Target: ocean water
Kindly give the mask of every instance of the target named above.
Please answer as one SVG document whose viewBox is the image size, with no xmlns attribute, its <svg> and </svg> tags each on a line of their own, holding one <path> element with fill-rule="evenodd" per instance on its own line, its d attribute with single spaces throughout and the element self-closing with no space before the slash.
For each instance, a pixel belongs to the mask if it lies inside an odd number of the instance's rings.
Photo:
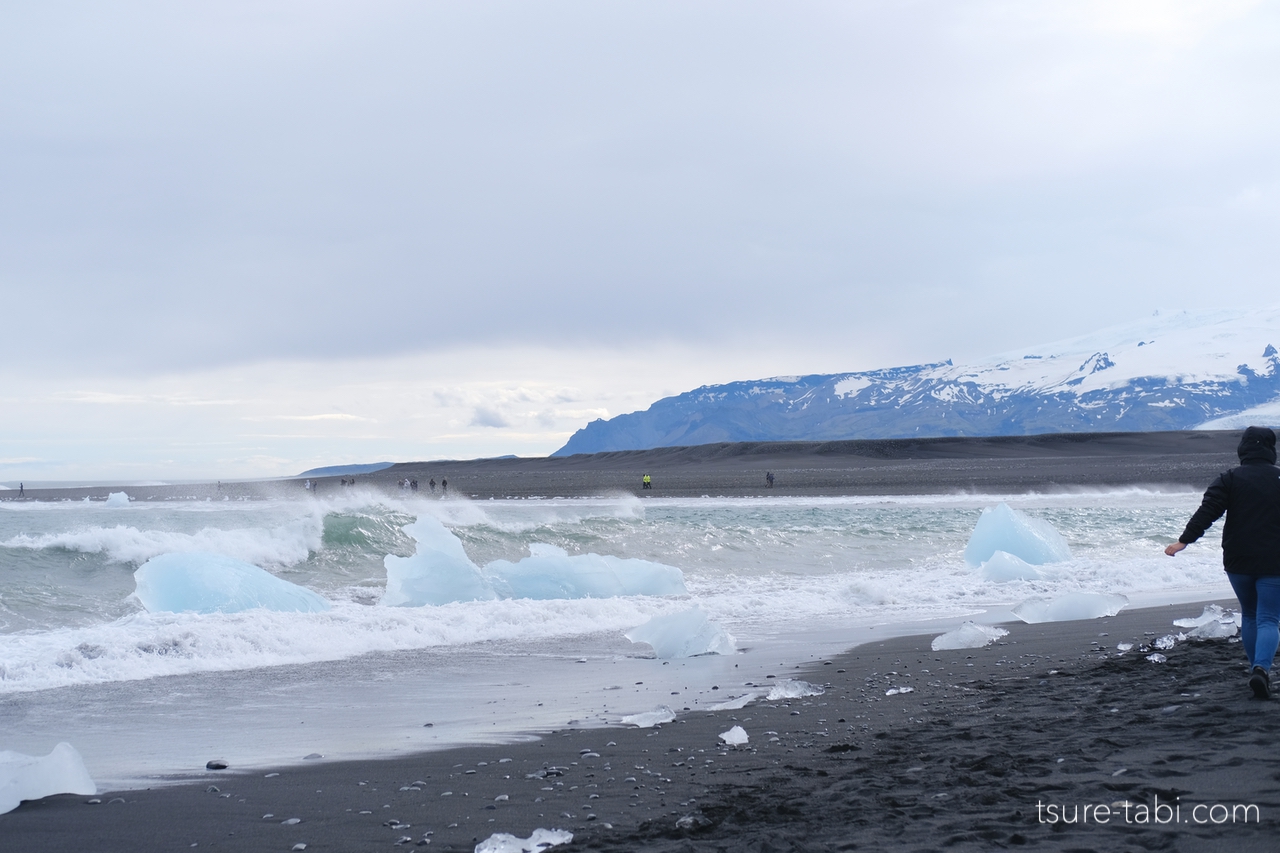
<svg viewBox="0 0 1280 853">
<path fill-rule="evenodd" d="M 1121 490 L 1048 495 L 718 499 L 438 500 L 355 493 L 289 501 L 137 502 L 115 507 L 98 502 L 0 503 L 0 748 L 46 751 L 58 740 L 71 740 L 103 777 L 126 785 L 188 771 L 216 753 L 233 753 L 242 766 L 285 763 L 319 751 L 330 757 L 355 757 L 513 737 L 541 728 L 605 723 L 664 703 L 705 702 L 720 680 L 738 684 L 822 657 L 876 635 L 950 627 L 967 618 L 996 622 L 1020 601 L 1082 590 L 1127 595 L 1135 605 L 1229 596 L 1214 534 L 1173 560 L 1161 554 L 1198 503 L 1199 493 Z M 458 537 L 474 563 L 521 559 L 534 543 L 663 563 L 681 568 L 690 595 L 545 601 L 505 600 L 418 607 L 382 607 L 385 555 L 410 556 L 416 544 L 402 528 L 429 513 Z M 252 563 L 327 597 L 333 608 L 324 613 L 151 614 L 134 597 L 133 571 L 153 555 L 185 551 L 215 552 Z M 982 509 L 1001 502 L 1055 525 L 1072 547 L 1072 560 L 1049 567 L 1044 580 L 992 583 L 964 563 L 962 553 Z M 654 615 L 687 609 L 695 603 L 738 640 L 739 655 L 662 663 L 622 635 Z"/>
</svg>

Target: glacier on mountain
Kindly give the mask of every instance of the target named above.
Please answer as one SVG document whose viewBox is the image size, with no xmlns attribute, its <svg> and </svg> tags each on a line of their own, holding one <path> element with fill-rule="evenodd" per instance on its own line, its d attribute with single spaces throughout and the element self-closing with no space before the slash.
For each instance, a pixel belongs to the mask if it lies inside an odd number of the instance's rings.
<svg viewBox="0 0 1280 853">
<path fill-rule="evenodd" d="M 791 376 L 707 386 L 655 402 L 648 410 L 590 422 L 553 455 L 746 441 L 826 440 L 960 436 L 1026 435 L 1056 432 L 1146 431 L 1235 428 L 1249 423 L 1274 424 L 1280 419 L 1280 306 L 1260 310 L 1159 313 L 1146 319 L 1024 351 L 1004 353 L 961 366 L 949 361 L 852 373 Z"/>
</svg>

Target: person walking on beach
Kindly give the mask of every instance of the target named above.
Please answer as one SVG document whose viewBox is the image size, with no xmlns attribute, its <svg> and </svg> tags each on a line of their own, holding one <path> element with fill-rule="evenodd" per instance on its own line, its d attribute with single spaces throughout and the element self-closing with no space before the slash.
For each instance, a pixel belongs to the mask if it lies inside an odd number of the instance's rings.
<svg viewBox="0 0 1280 853">
<path fill-rule="evenodd" d="M 20 482 L 19 495 L 20 499 L 24 497 L 24 483 Z"/>
<path fill-rule="evenodd" d="M 772 472 L 766 472 L 766 480 L 768 488 L 773 488 L 775 478 Z"/>
<path fill-rule="evenodd" d="M 430 491 L 433 493 L 435 492 L 436 484 L 434 478 L 431 478 L 428 483 Z"/>
<path fill-rule="evenodd" d="M 1251 667 L 1248 685 L 1257 699 L 1270 697 L 1269 672 L 1280 642 L 1280 468 L 1276 468 L 1276 434 L 1269 428 L 1251 426 L 1246 429 L 1236 451 L 1241 464 L 1218 476 L 1205 492 L 1201 503 L 1177 541 L 1164 548 L 1167 555 L 1172 557 L 1200 538 L 1217 519 L 1226 514 L 1222 537 L 1224 568 L 1241 606 L 1242 644 Z"/>
<path fill-rule="evenodd" d="M 441 483 L 442 493 L 447 493 L 448 482 L 446 478 L 442 478 Z"/>
<path fill-rule="evenodd" d="M 647 490 L 652 489 L 652 483 L 650 475 L 649 476 L 647 473 L 642 476 L 642 489 Z"/>
</svg>

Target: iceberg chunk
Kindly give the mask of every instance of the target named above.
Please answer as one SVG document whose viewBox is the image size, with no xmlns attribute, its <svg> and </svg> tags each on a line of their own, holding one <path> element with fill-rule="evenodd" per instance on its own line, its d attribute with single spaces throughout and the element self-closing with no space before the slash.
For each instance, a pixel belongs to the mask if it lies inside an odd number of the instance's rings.
<svg viewBox="0 0 1280 853">
<path fill-rule="evenodd" d="M 991 559 L 997 551 L 1003 551 L 1033 565 L 1065 561 L 1071 558 L 1070 549 L 1064 537 L 1047 521 L 1030 517 L 1003 504 L 983 510 L 964 552 L 964 559 L 968 565 L 976 567 Z"/>
<path fill-rule="evenodd" d="M 695 607 L 690 610 L 652 617 L 649 621 L 625 634 L 626 638 L 635 643 L 646 643 L 653 647 L 658 659 L 669 659 L 689 657 L 705 654 L 733 654 L 736 650 L 736 642 L 723 628 L 711 622 L 701 608 Z"/>
<path fill-rule="evenodd" d="M 417 542 L 415 555 L 405 558 L 389 555 L 384 558 L 388 584 L 380 603 L 385 605 L 401 606 L 441 605 L 445 603 L 496 599 L 497 595 L 481 575 L 478 569 L 467 556 L 459 539 L 434 518 L 424 515 L 403 529 Z"/>
<path fill-rule="evenodd" d="M 718 738 L 724 742 L 727 746 L 738 746 L 747 744 L 749 741 L 749 736 L 740 725 L 735 725 L 728 730 L 719 734 Z"/>
<path fill-rule="evenodd" d="M 519 561 L 497 560 L 480 569 L 466 554 L 460 539 L 434 518 L 425 515 L 403 529 L 418 542 L 414 556 L 403 558 L 388 554 L 384 559 L 388 583 L 380 603 L 395 606 L 418 606 L 503 598 L 554 599 L 603 598 L 630 595 L 687 595 L 681 569 L 643 560 L 593 554 L 570 555 L 561 548 L 544 544 L 531 544 L 530 556 Z"/>
<path fill-rule="evenodd" d="M 110 492 L 105 502 L 105 506 L 128 506 L 130 501 L 129 496 L 124 492 Z"/>
<path fill-rule="evenodd" d="M 1114 615 L 1128 604 L 1128 599 L 1122 595 L 1075 592 L 1052 599 L 1032 599 L 1015 606 L 1012 611 L 1018 618 L 1027 623 L 1037 623 L 1091 619 Z"/>
<path fill-rule="evenodd" d="M 1043 574 L 1033 566 L 1014 555 L 998 549 L 990 558 L 981 564 L 981 570 L 983 575 L 987 580 L 1000 583 L 1016 580 L 1038 580 L 1043 578 Z"/>
<path fill-rule="evenodd" d="M 474 849 L 474 853 L 534 853 L 572 841 L 574 834 L 565 830 L 551 830 L 537 827 L 526 840 L 507 833 L 496 833 L 477 844 Z"/>
<path fill-rule="evenodd" d="M 1008 631 L 999 627 L 981 625 L 967 620 L 960 628 L 940 635 L 932 640 L 931 647 L 934 651 L 982 648 L 999 638 L 1008 635 Z"/>
<path fill-rule="evenodd" d="M 782 679 L 772 686 L 766 697 L 768 701 L 776 701 L 820 695 L 824 693 L 824 688 L 800 680 Z"/>
<path fill-rule="evenodd" d="M 12 811 L 24 800 L 33 800 L 57 794 L 71 794 L 92 795 L 98 791 L 79 754 L 69 743 L 61 742 L 56 745 L 49 755 L 41 757 L 30 756 L 10 751 L 0 751 L 0 815 Z"/>
<path fill-rule="evenodd" d="M 598 598 L 631 595 L 687 595 L 681 570 L 674 567 L 638 559 L 627 559 L 591 553 L 571 556 L 561 548 L 544 544 L 530 545 L 531 556 L 514 563 L 504 560 L 497 560 L 485 566 L 482 573 L 501 598 L 553 599 Z"/>
<path fill-rule="evenodd" d="M 329 610 L 329 602 L 317 593 L 279 578 L 256 566 L 219 554 L 192 552 L 163 554 L 147 561 L 134 573 L 137 597 L 149 612 L 167 612 L 230 613 L 259 608 L 278 611 L 320 612 Z"/>
<path fill-rule="evenodd" d="M 1238 613 L 1234 611 L 1228 612 L 1215 604 L 1209 604 L 1204 609 L 1201 616 L 1194 618 L 1178 619 L 1173 622 L 1174 626 L 1191 629 L 1187 636 L 1200 639 L 1219 639 L 1233 637 L 1237 634 L 1238 628 L 1237 619 Z"/>
<path fill-rule="evenodd" d="M 640 728 L 649 728 L 675 720 L 676 716 L 674 712 L 670 707 L 664 705 L 653 711 L 624 716 L 619 721 L 625 725 L 630 725 Z"/>
</svg>

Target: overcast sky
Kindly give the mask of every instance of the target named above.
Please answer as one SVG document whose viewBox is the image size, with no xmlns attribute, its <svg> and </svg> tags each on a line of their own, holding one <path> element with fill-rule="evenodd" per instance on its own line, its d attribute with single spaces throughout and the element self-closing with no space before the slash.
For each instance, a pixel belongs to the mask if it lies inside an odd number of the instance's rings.
<svg viewBox="0 0 1280 853">
<path fill-rule="evenodd" d="M 1167 309 L 1274 304 L 1280 246 L 1280 6 L 1249 2 L 922 2 L 754 3 L 218 2 L 6 4 L 0 17 L 0 481 L 275 476 L 322 464 L 552 452 L 589 419 L 620 414 L 698 385 L 782 374 L 838 372 L 984 355 L 1054 340 Z"/>
</svg>

